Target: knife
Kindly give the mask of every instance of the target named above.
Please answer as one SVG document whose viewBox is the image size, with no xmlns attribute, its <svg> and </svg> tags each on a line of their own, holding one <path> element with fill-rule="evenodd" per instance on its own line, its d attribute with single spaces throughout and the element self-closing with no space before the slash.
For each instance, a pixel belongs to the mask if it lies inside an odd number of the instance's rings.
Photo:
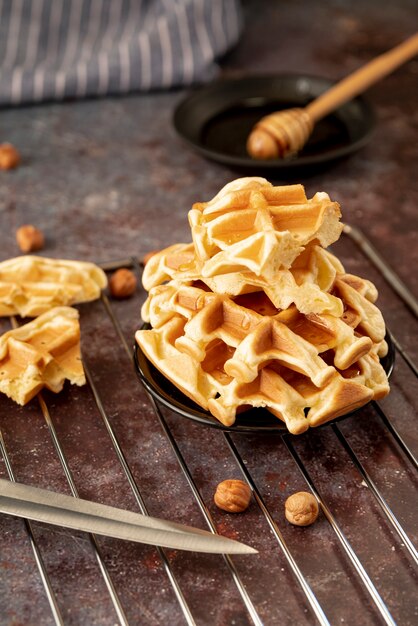
<svg viewBox="0 0 418 626">
<path fill-rule="evenodd" d="M 101 535 L 169 548 L 219 554 L 243 554 L 258 553 L 255 549 L 243 543 L 202 530 L 188 526 L 109 506 L 6 480 L 0 478 L 0 512 L 33 520 Z"/>
</svg>

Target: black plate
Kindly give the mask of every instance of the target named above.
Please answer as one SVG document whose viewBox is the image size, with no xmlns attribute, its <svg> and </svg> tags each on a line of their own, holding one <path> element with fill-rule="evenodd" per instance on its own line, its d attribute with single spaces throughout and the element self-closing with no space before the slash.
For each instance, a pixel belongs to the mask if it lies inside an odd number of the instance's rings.
<svg viewBox="0 0 418 626">
<path fill-rule="evenodd" d="M 184 417 L 208 426 L 231 432 L 243 432 L 247 433 L 264 432 L 289 433 L 284 423 L 265 409 L 255 408 L 237 415 L 235 423 L 230 428 L 223 425 L 207 411 L 201 408 L 186 396 L 166 378 L 145 356 L 140 347 L 136 344 L 134 348 L 134 363 L 137 374 L 142 383 L 152 396 L 169 408 Z M 389 378 L 393 369 L 395 357 L 395 350 L 391 337 L 388 332 L 385 338 L 388 344 L 388 353 L 380 362 Z M 358 410 L 325 423 L 324 425 L 346 418 L 360 410 Z M 141 329 L 149 329 L 151 325 L 145 324 Z"/>
<path fill-rule="evenodd" d="M 314 170 L 332 161 L 346 157 L 366 144 L 374 125 L 374 116 L 370 107 L 363 98 L 358 97 L 348 102 L 318 123 L 303 150 L 296 156 L 288 159 L 254 160 L 246 154 L 246 141 L 251 129 L 260 118 L 274 111 L 297 106 L 304 106 L 335 84 L 324 78 L 302 75 L 268 75 L 218 81 L 193 91 L 177 106 L 174 115 L 174 126 L 181 137 L 206 157 L 238 169 L 255 172 L 286 173 Z"/>
</svg>

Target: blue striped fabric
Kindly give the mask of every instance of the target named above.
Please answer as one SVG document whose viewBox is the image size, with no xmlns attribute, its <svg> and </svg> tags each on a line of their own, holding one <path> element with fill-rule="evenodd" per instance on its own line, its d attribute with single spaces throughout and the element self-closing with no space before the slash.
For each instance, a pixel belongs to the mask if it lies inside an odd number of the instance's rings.
<svg viewBox="0 0 418 626">
<path fill-rule="evenodd" d="M 60 100 L 71 97 L 80 98 L 99 95 L 168 88 L 208 80 L 216 73 L 216 60 L 238 41 L 242 25 L 239 0 L 0 0 L 0 104 L 9 105 L 49 100 Z"/>
</svg>

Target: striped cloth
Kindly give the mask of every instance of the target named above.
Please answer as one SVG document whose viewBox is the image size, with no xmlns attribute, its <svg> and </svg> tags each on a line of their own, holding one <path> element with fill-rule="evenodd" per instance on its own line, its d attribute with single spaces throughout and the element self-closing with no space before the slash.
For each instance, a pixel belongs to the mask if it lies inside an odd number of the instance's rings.
<svg viewBox="0 0 418 626">
<path fill-rule="evenodd" d="M 228 50 L 239 38 L 242 24 L 239 0 L 0 0 L 0 105 L 10 105 L 48 100 L 60 100 L 71 97 L 80 98 L 91 96 L 168 88 L 208 80 L 216 71 L 216 59 Z"/>
</svg>

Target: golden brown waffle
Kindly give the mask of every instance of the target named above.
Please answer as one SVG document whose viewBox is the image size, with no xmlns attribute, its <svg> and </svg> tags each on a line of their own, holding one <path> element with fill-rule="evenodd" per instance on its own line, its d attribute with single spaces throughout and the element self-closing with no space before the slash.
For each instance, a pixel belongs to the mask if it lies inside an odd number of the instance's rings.
<svg viewBox="0 0 418 626">
<path fill-rule="evenodd" d="M 355 323 L 354 327 L 345 321 L 346 311 L 340 318 L 326 314 L 301 314 L 294 305 L 285 310 L 279 311 L 264 294 L 258 292 L 232 298 L 206 291 L 196 286 L 189 286 L 172 282 L 153 288 L 143 308 L 143 318 L 151 323 L 153 328 L 158 328 L 175 315 L 180 315 L 186 320 L 196 319 L 188 325 L 188 336 L 196 338 L 204 344 L 207 338 L 206 324 L 194 330 L 200 319 L 210 317 L 211 333 L 216 320 L 222 325 L 224 315 L 229 319 L 234 319 L 240 339 L 244 339 L 248 329 L 254 327 L 262 321 L 264 317 L 283 323 L 298 335 L 313 345 L 320 353 L 331 349 L 335 352 L 333 365 L 340 369 L 345 369 L 374 347 L 380 346 L 385 334 L 384 322 L 380 312 L 375 305 L 367 301 L 367 305 L 375 322 L 372 335 L 367 333 L 368 325 L 362 324 L 362 311 L 351 309 L 350 321 Z M 364 312 L 364 296 L 358 295 Z M 345 301 L 342 301 L 342 308 L 345 309 Z"/>
<path fill-rule="evenodd" d="M 339 316 L 343 313 L 341 300 L 330 293 L 337 275 L 344 272 L 344 268 L 336 257 L 318 245 L 309 245 L 294 261 L 291 268 L 278 270 L 270 281 L 249 271 L 228 273 L 210 277 L 201 276 L 198 269 L 199 263 L 194 254 L 193 244 L 178 244 L 165 249 L 154 255 L 144 269 L 143 284 L 148 291 L 166 281 L 173 280 L 177 283 L 191 284 L 196 281 L 203 282 L 215 293 L 233 296 L 261 291 L 265 293 L 277 309 L 284 309 L 295 303 L 299 311 L 306 313 L 329 313 Z"/>
<path fill-rule="evenodd" d="M 315 317 L 315 321 L 301 316 L 296 323 L 287 324 L 274 317 L 267 317 L 261 321 L 255 330 L 246 336 L 237 348 L 233 358 L 225 364 L 225 371 L 241 382 L 249 382 L 257 376 L 259 369 L 273 361 L 279 365 L 285 363 L 288 368 L 310 377 L 312 381 L 317 387 L 322 387 L 333 374 L 330 367 L 325 367 L 325 362 L 318 355 L 329 350 L 334 350 L 333 364 L 335 368 L 346 369 L 371 350 L 372 342 L 369 337 L 356 337 L 351 329 L 339 320 L 339 324 Z"/>
<path fill-rule="evenodd" d="M 0 390 L 19 404 L 24 405 L 41 390 L 44 386 L 57 394 L 63 387 L 66 378 L 73 384 L 80 385 L 85 384 L 85 380 L 80 351 L 80 339 L 79 316 L 78 311 L 70 307 L 57 307 L 52 309 L 28 323 L 6 333 L 0 337 Z"/>
<path fill-rule="evenodd" d="M 306 431 L 309 427 L 316 426 L 349 412 L 363 405 L 373 398 L 373 392 L 364 385 L 354 380 L 345 380 L 337 371 L 324 388 L 317 388 L 309 380 L 297 382 L 293 376 L 289 382 L 272 368 L 266 367 L 261 370 L 259 376 L 250 383 L 240 383 L 235 380 L 226 388 L 225 393 L 209 400 L 208 405 L 209 409 L 214 416 L 225 425 L 229 426 L 234 423 L 237 410 L 241 408 L 258 407 L 265 407 L 272 413 L 285 422 L 288 429 L 292 434 L 299 434 Z"/>
<path fill-rule="evenodd" d="M 234 299 L 191 286 L 171 283 L 155 287 L 150 293 L 147 313 L 154 329 L 136 332 L 136 339 L 142 350 L 160 371 L 188 396 L 227 426 L 234 423 L 237 411 L 253 406 L 264 407 L 285 421 L 290 432 L 297 433 L 354 409 L 373 398 L 380 398 L 388 392 L 387 378 L 373 350 L 377 344 L 368 336 L 357 332 L 340 318 L 329 315 L 301 314 L 294 305 L 280 312 L 258 294 L 248 294 Z"/>
<path fill-rule="evenodd" d="M 177 349 L 175 345 L 176 340 L 181 337 L 184 329 L 185 319 L 179 316 L 174 316 L 157 330 L 142 330 L 136 332 L 136 339 L 151 362 L 172 382 L 186 395 L 203 408 L 208 409 L 208 399 L 216 395 L 216 391 L 213 382 L 202 368 L 200 362 Z"/>
<path fill-rule="evenodd" d="M 298 433 L 358 408 L 370 400 L 383 397 L 389 390 L 387 378 L 378 358 L 387 353 L 384 319 L 375 304 L 377 290 L 371 282 L 346 272 L 340 261 L 324 248 L 337 239 L 341 231 L 339 206 L 321 192 L 308 201 L 301 185 L 274 187 L 263 178 L 248 178 L 230 182 L 211 202 L 195 204 L 188 215 L 194 243 L 173 245 L 154 255 L 144 269 L 143 283 L 149 294 L 141 312 L 144 320 L 150 322 L 152 329 L 136 332 L 136 339 L 145 354 L 160 371 L 190 398 L 209 411 L 226 426 L 233 424 L 237 413 L 252 407 L 264 407 L 285 422 L 290 432 Z"/>
<path fill-rule="evenodd" d="M 349 275 L 348 281 L 346 277 L 338 278 L 335 282 L 334 289 L 345 303 L 347 311 L 347 320 L 350 312 L 354 312 L 355 318 L 351 323 L 356 330 L 361 330 L 363 334 L 367 334 L 375 343 L 382 341 L 385 335 L 385 324 L 381 313 L 377 306 L 370 299 L 369 292 L 362 290 L 358 291 L 353 285 L 352 279 Z"/>
<path fill-rule="evenodd" d="M 18 314 L 24 317 L 34 317 L 43 313 L 54 307 L 95 300 L 100 296 L 100 292 L 107 284 L 106 274 L 95 264 L 87 262 L 53 259 L 35 256 L 26 255 L 0 262 L 0 316 L 8 316 Z"/>
<path fill-rule="evenodd" d="M 198 280 L 200 275 L 199 265 L 195 257 L 194 248 L 192 243 L 180 243 L 168 247 L 152 255 L 145 266 L 143 273 L 142 281 L 144 287 L 148 292 L 151 288 L 173 279 L 184 281 Z"/>
<path fill-rule="evenodd" d="M 204 278 L 239 271 L 249 271 L 268 280 L 273 279 L 279 269 L 288 268 L 309 242 L 316 241 L 323 247 L 328 246 L 339 238 L 342 228 L 339 205 L 331 200 L 326 193 L 318 193 L 311 199 L 307 199 L 302 185 L 274 187 L 263 178 L 242 178 L 227 185 L 209 203 L 196 203 L 188 214 L 196 256 L 201 262 L 201 273 Z"/>
</svg>

